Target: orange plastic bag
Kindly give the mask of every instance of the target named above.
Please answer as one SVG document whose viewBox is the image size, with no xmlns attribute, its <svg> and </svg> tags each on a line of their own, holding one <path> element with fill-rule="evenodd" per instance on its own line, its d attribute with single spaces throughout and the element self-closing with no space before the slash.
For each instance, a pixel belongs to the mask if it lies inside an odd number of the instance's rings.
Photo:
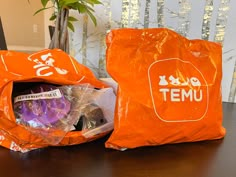
<svg viewBox="0 0 236 177">
<path fill-rule="evenodd" d="M 70 85 L 87 83 L 92 85 L 97 88 L 103 88 L 108 87 L 98 80 L 88 68 L 76 62 L 77 61 L 62 51 L 57 49 L 52 50 L 44 50 L 30 55 L 24 53 L 9 51 L 0 51 L 0 123 L 0 145 L 12 150 L 24 152 L 34 149 L 49 146 L 50 144 L 41 137 L 34 134 L 24 127 L 16 123 L 12 105 L 12 92 L 14 83 L 35 82 L 43 82 L 62 85 Z M 70 145 L 83 143 L 103 136 L 109 132 L 105 132 L 88 138 L 83 136 L 80 131 L 70 131 L 66 135 L 58 145 Z"/>
<path fill-rule="evenodd" d="M 112 30 L 107 36 L 107 69 L 112 78 L 118 83 L 117 104 L 115 110 L 114 131 L 106 143 L 106 148 L 122 149 L 165 144 L 170 143 L 191 142 L 205 140 L 210 140 L 222 138 L 225 134 L 225 130 L 222 126 L 222 111 L 221 90 L 222 68 L 222 55 L 221 46 L 215 43 L 201 40 L 189 40 L 172 31 L 167 29 L 160 28 L 158 29 L 124 29 Z"/>
</svg>

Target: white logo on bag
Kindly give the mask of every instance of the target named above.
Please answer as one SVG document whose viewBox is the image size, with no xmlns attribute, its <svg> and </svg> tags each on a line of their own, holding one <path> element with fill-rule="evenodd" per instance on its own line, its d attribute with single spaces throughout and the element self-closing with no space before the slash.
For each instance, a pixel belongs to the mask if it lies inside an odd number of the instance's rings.
<svg viewBox="0 0 236 177">
<path fill-rule="evenodd" d="M 11 150 L 20 151 L 21 149 L 16 143 L 12 141 L 11 146 L 10 144 L 10 148 Z"/>
<path fill-rule="evenodd" d="M 151 64 L 148 69 L 148 76 L 150 92 L 151 97 L 155 114 L 161 120 L 165 122 L 184 122 L 199 121 L 203 119 L 208 112 L 209 98 L 209 92 L 208 83 L 203 74 L 196 66 L 189 61 L 187 61 L 177 58 L 169 58 L 155 61 Z M 173 110 L 179 111 L 176 115 Z M 187 103 L 189 106 L 186 112 L 186 107 Z M 167 68 L 166 70 L 163 68 Z"/>
<path fill-rule="evenodd" d="M 62 75 L 64 75 L 68 73 L 68 71 L 64 69 L 57 67 L 54 66 L 55 58 L 54 60 L 51 53 L 46 53 L 48 54 L 41 55 L 40 58 L 41 59 L 40 61 L 37 57 L 36 59 L 27 58 L 31 61 L 35 62 L 37 64 L 32 67 L 35 69 L 36 69 L 36 75 L 39 76 L 48 76 L 53 75 L 53 71 L 52 73 L 51 68 L 54 68 L 56 72 Z"/>
<path fill-rule="evenodd" d="M 19 151 L 25 153 L 23 152 L 27 152 L 30 150 L 24 149 L 19 146 L 14 142 L 12 141 L 10 145 L 10 149 L 15 151 Z"/>
<path fill-rule="evenodd" d="M 184 101 L 188 99 L 192 102 L 193 101 L 199 102 L 202 101 L 202 90 L 196 89 L 191 89 L 187 90 L 179 88 L 172 89 L 170 88 L 160 88 L 159 90 L 163 95 L 163 100 L 166 101 L 167 101 L 168 97 L 172 102 L 177 102 Z M 163 76 L 159 76 L 159 86 L 166 86 L 170 85 L 177 86 L 185 86 L 189 85 L 192 87 L 190 88 L 196 87 L 200 87 L 201 85 L 201 83 L 198 78 L 194 77 L 188 78 L 183 82 L 180 81 L 180 78 L 176 77 L 175 77 L 172 75 L 168 77 L 168 80 L 167 80 L 165 75 L 161 75 Z M 169 79 L 169 83 L 168 81 Z"/>
<path fill-rule="evenodd" d="M 1 142 L 5 140 L 5 137 L 1 135 L 0 138 L 0 143 L 3 143 Z"/>
</svg>

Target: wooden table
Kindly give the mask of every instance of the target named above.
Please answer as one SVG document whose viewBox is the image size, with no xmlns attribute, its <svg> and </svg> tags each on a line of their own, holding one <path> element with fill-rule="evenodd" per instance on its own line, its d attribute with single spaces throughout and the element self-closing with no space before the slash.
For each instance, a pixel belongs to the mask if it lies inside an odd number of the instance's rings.
<svg viewBox="0 0 236 177">
<path fill-rule="evenodd" d="M 144 147 L 121 152 L 114 150 L 104 148 L 104 143 L 108 136 L 96 141 L 80 145 L 68 147 L 54 147 L 35 150 L 25 154 L 14 152 L 4 148 L 0 148 L 0 177 L 236 177 L 236 104 L 223 103 L 224 113 L 224 125 L 228 131 L 226 137 L 222 140 L 209 141 L 193 143 L 187 143 L 171 145 L 167 145 L 152 147 Z"/>
</svg>

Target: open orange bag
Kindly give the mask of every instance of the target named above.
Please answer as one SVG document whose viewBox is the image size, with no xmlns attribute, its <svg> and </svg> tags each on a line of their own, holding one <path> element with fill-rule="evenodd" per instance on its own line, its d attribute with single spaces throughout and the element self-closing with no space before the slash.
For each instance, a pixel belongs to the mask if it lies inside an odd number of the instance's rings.
<svg viewBox="0 0 236 177">
<path fill-rule="evenodd" d="M 162 28 L 156 29 L 119 29 L 109 32 L 106 39 L 107 45 L 107 69 L 112 78 L 118 83 L 117 102 L 115 110 L 114 131 L 106 143 L 106 147 L 122 150 L 128 148 L 134 148 L 142 146 L 148 146 L 165 144 L 169 143 L 192 142 L 197 141 L 219 139 L 225 136 L 225 130 L 222 126 L 222 109 L 221 90 L 222 68 L 222 53 L 221 45 L 216 43 L 202 40 L 189 40 L 174 32 L 168 29 Z"/>
<path fill-rule="evenodd" d="M 44 50 L 30 55 L 25 53 L 9 51 L 0 51 L 0 123 L 0 145 L 12 150 L 24 152 L 34 149 L 48 146 L 52 144 L 47 142 L 41 137 L 37 136 L 18 124 L 16 122 L 12 104 L 12 92 L 14 83 L 35 82 L 43 82 L 62 85 L 70 85 L 87 83 L 92 85 L 97 88 L 105 88 L 107 86 L 98 80 L 88 68 L 80 64 L 74 59 L 62 51 L 57 49 L 53 50 Z M 109 132 L 105 132 L 88 138 L 83 136 L 80 131 L 72 131 L 67 133 L 60 143 L 57 145 L 70 145 L 83 143 L 103 136 Z"/>
</svg>

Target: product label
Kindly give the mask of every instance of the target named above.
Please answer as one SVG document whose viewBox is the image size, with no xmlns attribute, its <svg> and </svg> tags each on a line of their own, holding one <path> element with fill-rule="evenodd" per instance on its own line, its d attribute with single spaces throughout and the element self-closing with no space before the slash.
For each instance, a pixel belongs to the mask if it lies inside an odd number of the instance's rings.
<svg viewBox="0 0 236 177">
<path fill-rule="evenodd" d="M 31 94 L 21 95 L 14 98 L 14 103 L 22 101 L 31 100 L 46 99 L 61 98 L 62 96 L 62 95 L 59 89 L 57 89 L 50 91 L 46 92 Z"/>
<path fill-rule="evenodd" d="M 200 120 L 204 117 L 207 112 L 208 108 L 208 99 L 209 95 L 208 90 L 208 85 L 206 80 L 203 75 L 198 68 L 191 63 L 177 58 L 171 58 L 157 61 L 151 64 L 148 70 L 149 83 L 150 87 L 150 92 L 155 112 L 158 118 L 164 121 L 171 122 L 175 122 L 196 121 Z"/>
</svg>

